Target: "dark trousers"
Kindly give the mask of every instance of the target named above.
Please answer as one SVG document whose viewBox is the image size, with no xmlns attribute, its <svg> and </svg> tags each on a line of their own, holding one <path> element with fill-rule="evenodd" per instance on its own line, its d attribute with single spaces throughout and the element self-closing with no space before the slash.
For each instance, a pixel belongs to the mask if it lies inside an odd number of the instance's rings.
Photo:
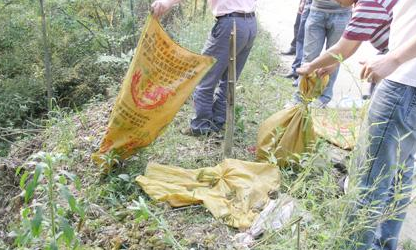
<svg viewBox="0 0 416 250">
<path fill-rule="evenodd" d="M 310 10 L 308 6 L 307 9 L 306 7 L 301 15 L 300 20 L 300 21 L 296 38 L 296 54 L 294 62 L 292 64 L 292 71 L 296 73 L 296 69 L 300 67 L 302 62 L 303 54 L 303 49 L 305 30 L 305 24 L 307 20 Z"/>
<path fill-rule="evenodd" d="M 292 41 L 290 45 L 292 50 L 297 48 L 297 38 L 299 30 L 301 19 L 302 14 L 298 13 L 296 17 L 295 23 L 294 26 L 294 36 Z"/>
<path fill-rule="evenodd" d="M 223 17 L 217 20 L 214 26 L 202 52 L 205 55 L 209 55 L 216 58 L 217 62 L 205 76 L 198 85 L 195 90 L 193 96 L 194 101 L 195 115 L 191 121 L 191 130 L 198 131 L 204 133 L 208 131 L 215 131 L 219 129 L 224 125 L 226 118 L 227 87 L 228 81 L 228 69 L 230 44 L 229 39 L 234 20 L 236 21 L 237 31 L 237 51 L 236 62 L 237 78 L 238 78 L 244 66 L 254 42 L 257 32 L 257 23 L 255 17 Z"/>
</svg>

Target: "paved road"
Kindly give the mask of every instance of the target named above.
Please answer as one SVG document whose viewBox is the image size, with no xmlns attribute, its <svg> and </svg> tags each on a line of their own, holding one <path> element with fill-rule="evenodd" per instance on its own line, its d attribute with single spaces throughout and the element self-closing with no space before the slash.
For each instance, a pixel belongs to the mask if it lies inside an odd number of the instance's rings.
<svg viewBox="0 0 416 250">
<path fill-rule="evenodd" d="M 293 36 L 293 26 L 297 9 L 298 1 L 292 0 L 258 0 L 258 14 L 260 22 L 263 28 L 270 32 L 276 43 L 277 49 L 284 50 L 288 48 Z M 358 80 L 360 69 L 359 61 L 367 59 L 375 55 L 377 51 L 368 43 L 363 43 L 355 55 L 347 60 L 341 69 L 334 87 L 334 97 L 332 103 L 334 105 L 344 98 L 360 99 L 362 91 L 366 91 L 369 85 Z M 404 224 L 401 236 L 402 240 L 409 239 L 416 243 L 416 204 L 414 203 L 408 210 L 408 214 Z M 282 57 L 283 67 L 289 68 L 294 57 Z"/>
</svg>

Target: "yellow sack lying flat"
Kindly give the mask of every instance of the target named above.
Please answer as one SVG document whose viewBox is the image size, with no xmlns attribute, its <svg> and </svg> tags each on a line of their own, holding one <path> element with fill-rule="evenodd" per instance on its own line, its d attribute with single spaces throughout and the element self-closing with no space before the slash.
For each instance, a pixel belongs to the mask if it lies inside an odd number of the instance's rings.
<svg viewBox="0 0 416 250">
<path fill-rule="evenodd" d="M 255 163 L 231 159 L 226 159 L 215 167 L 196 169 L 185 169 L 177 167 L 160 165 L 155 163 L 149 163 L 146 171 L 145 176 L 138 176 L 136 180 L 143 190 L 152 198 L 159 201 L 167 201 L 172 207 L 178 207 L 203 203 L 208 210 L 212 213 L 215 218 L 221 219 L 227 224 L 233 227 L 240 228 L 249 228 L 258 216 L 260 212 L 269 200 L 268 193 L 277 190 L 280 182 L 280 174 L 277 168 L 265 163 Z"/>
<path fill-rule="evenodd" d="M 354 148 L 356 144 L 357 137 L 358 137 L 366 108 L 363 108 L 360 110 L 352 108 L 350 109 L 344 109 L 326 108 L 324 109 L 316 109 L 312 110 L 312 117 L 314 129 L 315 133 L 319 136 L 325 139 L 331 143 L 343 149 L 350 150 Z"/>
<path fill-rule="evenodd" d="M 282 110 L 271 116 L 262 123 L 259 129 L 257 140 L 257 159 L 261 161 L 267 161 L 271 155 L 276 157 L 279 165 L 283 165 L 292 159 L 296 159 L 293 154 L 298 154 L 306 151 L 309 144 L 316 139 L 312 124 L 312 120 L 307 105 L 310 102 L 321 94 L 328 82 L 328 75 L 322 79 L 319 79 L 315 76 L 307 76 L 301 78 L 300 85 L 300 91 L 302 102 L 293 107 Z"/>
<path fill-rule="evenodd" d="M 106 134 L 97 153 L 92 156 L 95 163 L 101 165 L 103 162 L 102 155 L 112 151 L 124 159 L 135 153 L 141 147 L 146 146 L 155 140 L 161 132 L 172 120 L 198 83 L 214 63 L 214 58 L 193 53 L 179 46 L 165 33 L 157 20 L 149 16 L 136 51 L 124 80 L 123 84 L 111 114 Z"/>
</svg>

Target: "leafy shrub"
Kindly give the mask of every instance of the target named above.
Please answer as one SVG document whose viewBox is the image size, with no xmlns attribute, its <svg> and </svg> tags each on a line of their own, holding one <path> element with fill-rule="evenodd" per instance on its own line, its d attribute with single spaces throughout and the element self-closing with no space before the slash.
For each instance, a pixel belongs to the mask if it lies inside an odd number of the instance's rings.
<svg viewBox="0 0 416 250">
<path fill-rule="evenodd" d="M 25 120 L 33 118 L 33 115 L 45 111 L 44 107 L 46 102 L 45 97 L 45 89 L 43 83 L 38 79 L 22 76 L 13 78 L 5 79 L 0 82 L 0 104 L 0 127 L 21 127 L 25 125 Z"/>
<path fill-rule="evenodd" d="M 45 2 L 46 24 L 51 55 L 53 93 L 57 105 L 61 107 L 80 107 L 96 96 L 105 96 L 108 88 L 118 84 L 125 73 L 128 62 L 124 63 L 97 63 L 99 57 L 103 55 L 121 57 L 133 49 L 136 45 L 138 36 L 148 12 L 149 2 L 145 1 L 133 2 L 133 9 L 128 1 L 120 2 L 87 0 L 61 1 L 52 0 Z M 27 120 L 35 121 L 46 113 L 47 109 L 46 92 L 44 77 L 44 54 L 38 1 L 10 1 L 0 7 L 0 127 L 13 128 L 25 128 Z M 6 147 L 5 141 L 14 139 L 9 137 L 5 140 L 0 142 L 0 151 Z"/>
</svg>

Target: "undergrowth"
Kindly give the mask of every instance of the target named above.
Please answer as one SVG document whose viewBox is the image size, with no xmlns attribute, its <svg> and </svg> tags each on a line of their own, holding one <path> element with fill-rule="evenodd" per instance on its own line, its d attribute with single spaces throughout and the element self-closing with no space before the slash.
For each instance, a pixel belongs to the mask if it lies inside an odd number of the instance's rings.
<svg viewBox="0 0 416 250">
<path fill-rule="evenodd" d="M 32 195 L 17 207 L 9 203 L 4 207 L 13 214 L 13 219 L 0 234 L 0 248 L 9 249 L 25 249 L 45 248 L 47 243 L 52 250 L 57 245 L 64 249 L 232 249 L 232 238 L 238 232 L 215 220 L 202 205 L 173 209 L 163 203 L 151 201 L 135 182 L 136 176 L 144 174 L 147 163 L 152 161 L 187 168 L 213 167 L 223 160 L 221 141 L 214 137 L 190 137 L 180 134 L 180 129 L 188 126 L 193 113 L 190 99 L 181 109 L 174 120 L 154 143 L 121 164 L 106 176 L 101 175 L 98 167 L 93 165 L 90 160 L 91 153 L 97 150 L 104 132 L 114 98 L 106 102 L 92 101 L 84 107 L 84 111 L 56 109 L 50 113 L 41 137 L 41 146 L 36 150 L 45 152 L 37 164 L 46 163 L 50 172 L 41 181 L 33 174 L 21 174 L 36 171 L 32 164 L 25 163 L 18 174 L 24 194 L 36 179 L 39 188 L 31 189 Z M 334 168 L 331 155 L 333 147 L 320 140 L 315 146 L 313 153 L 302 155 L 299 164 L 282 169 L 281 191 L 297 199 L 298 205 L 303 214 L 300 233 L 301 249 L 340 249 L 354 230 L 347 222 L 350 209 L 357 197 L 358 190 L 352 189 L 345 196 L 338 184 L 343 172 Z M 253 148 L 256 144 L 257 132 L 260 123 L 275 112 L 281 109 L 293 92 L 290 82 L 276 75 L 279 62 L 272 40 L 266 32 L 260 31 L 248 61 L 237 85 L 236 94 L 237 116 L 233 158 L 250 161 L 255 161 Z M 195 51 L 200 51 L 213 21 L 208 17 L 201 20 L 186 20 L 170 32 L 177 41 Z M 254 249 L 296 249 L 297 236 L 292 227 L 278 232 L 266 232 L 262 240 L 257 242 Z M 25 240 L 25 233 L 39 238 L 33 241 Z M 343 163 L 350 169 L 355 166 L 352 159 Z M 65 156 L 65 161 L 48 161 L 61 155 Z M 119 86 L 114 85 L 111 92 L 116 93 Z M 412 249 L 411 243 L 405 243 L 406 249 Z M 60 188 L 69 191 L 59 192 Z M 55 224 L 55 217 L 60 224 Z"/>
</svg>

